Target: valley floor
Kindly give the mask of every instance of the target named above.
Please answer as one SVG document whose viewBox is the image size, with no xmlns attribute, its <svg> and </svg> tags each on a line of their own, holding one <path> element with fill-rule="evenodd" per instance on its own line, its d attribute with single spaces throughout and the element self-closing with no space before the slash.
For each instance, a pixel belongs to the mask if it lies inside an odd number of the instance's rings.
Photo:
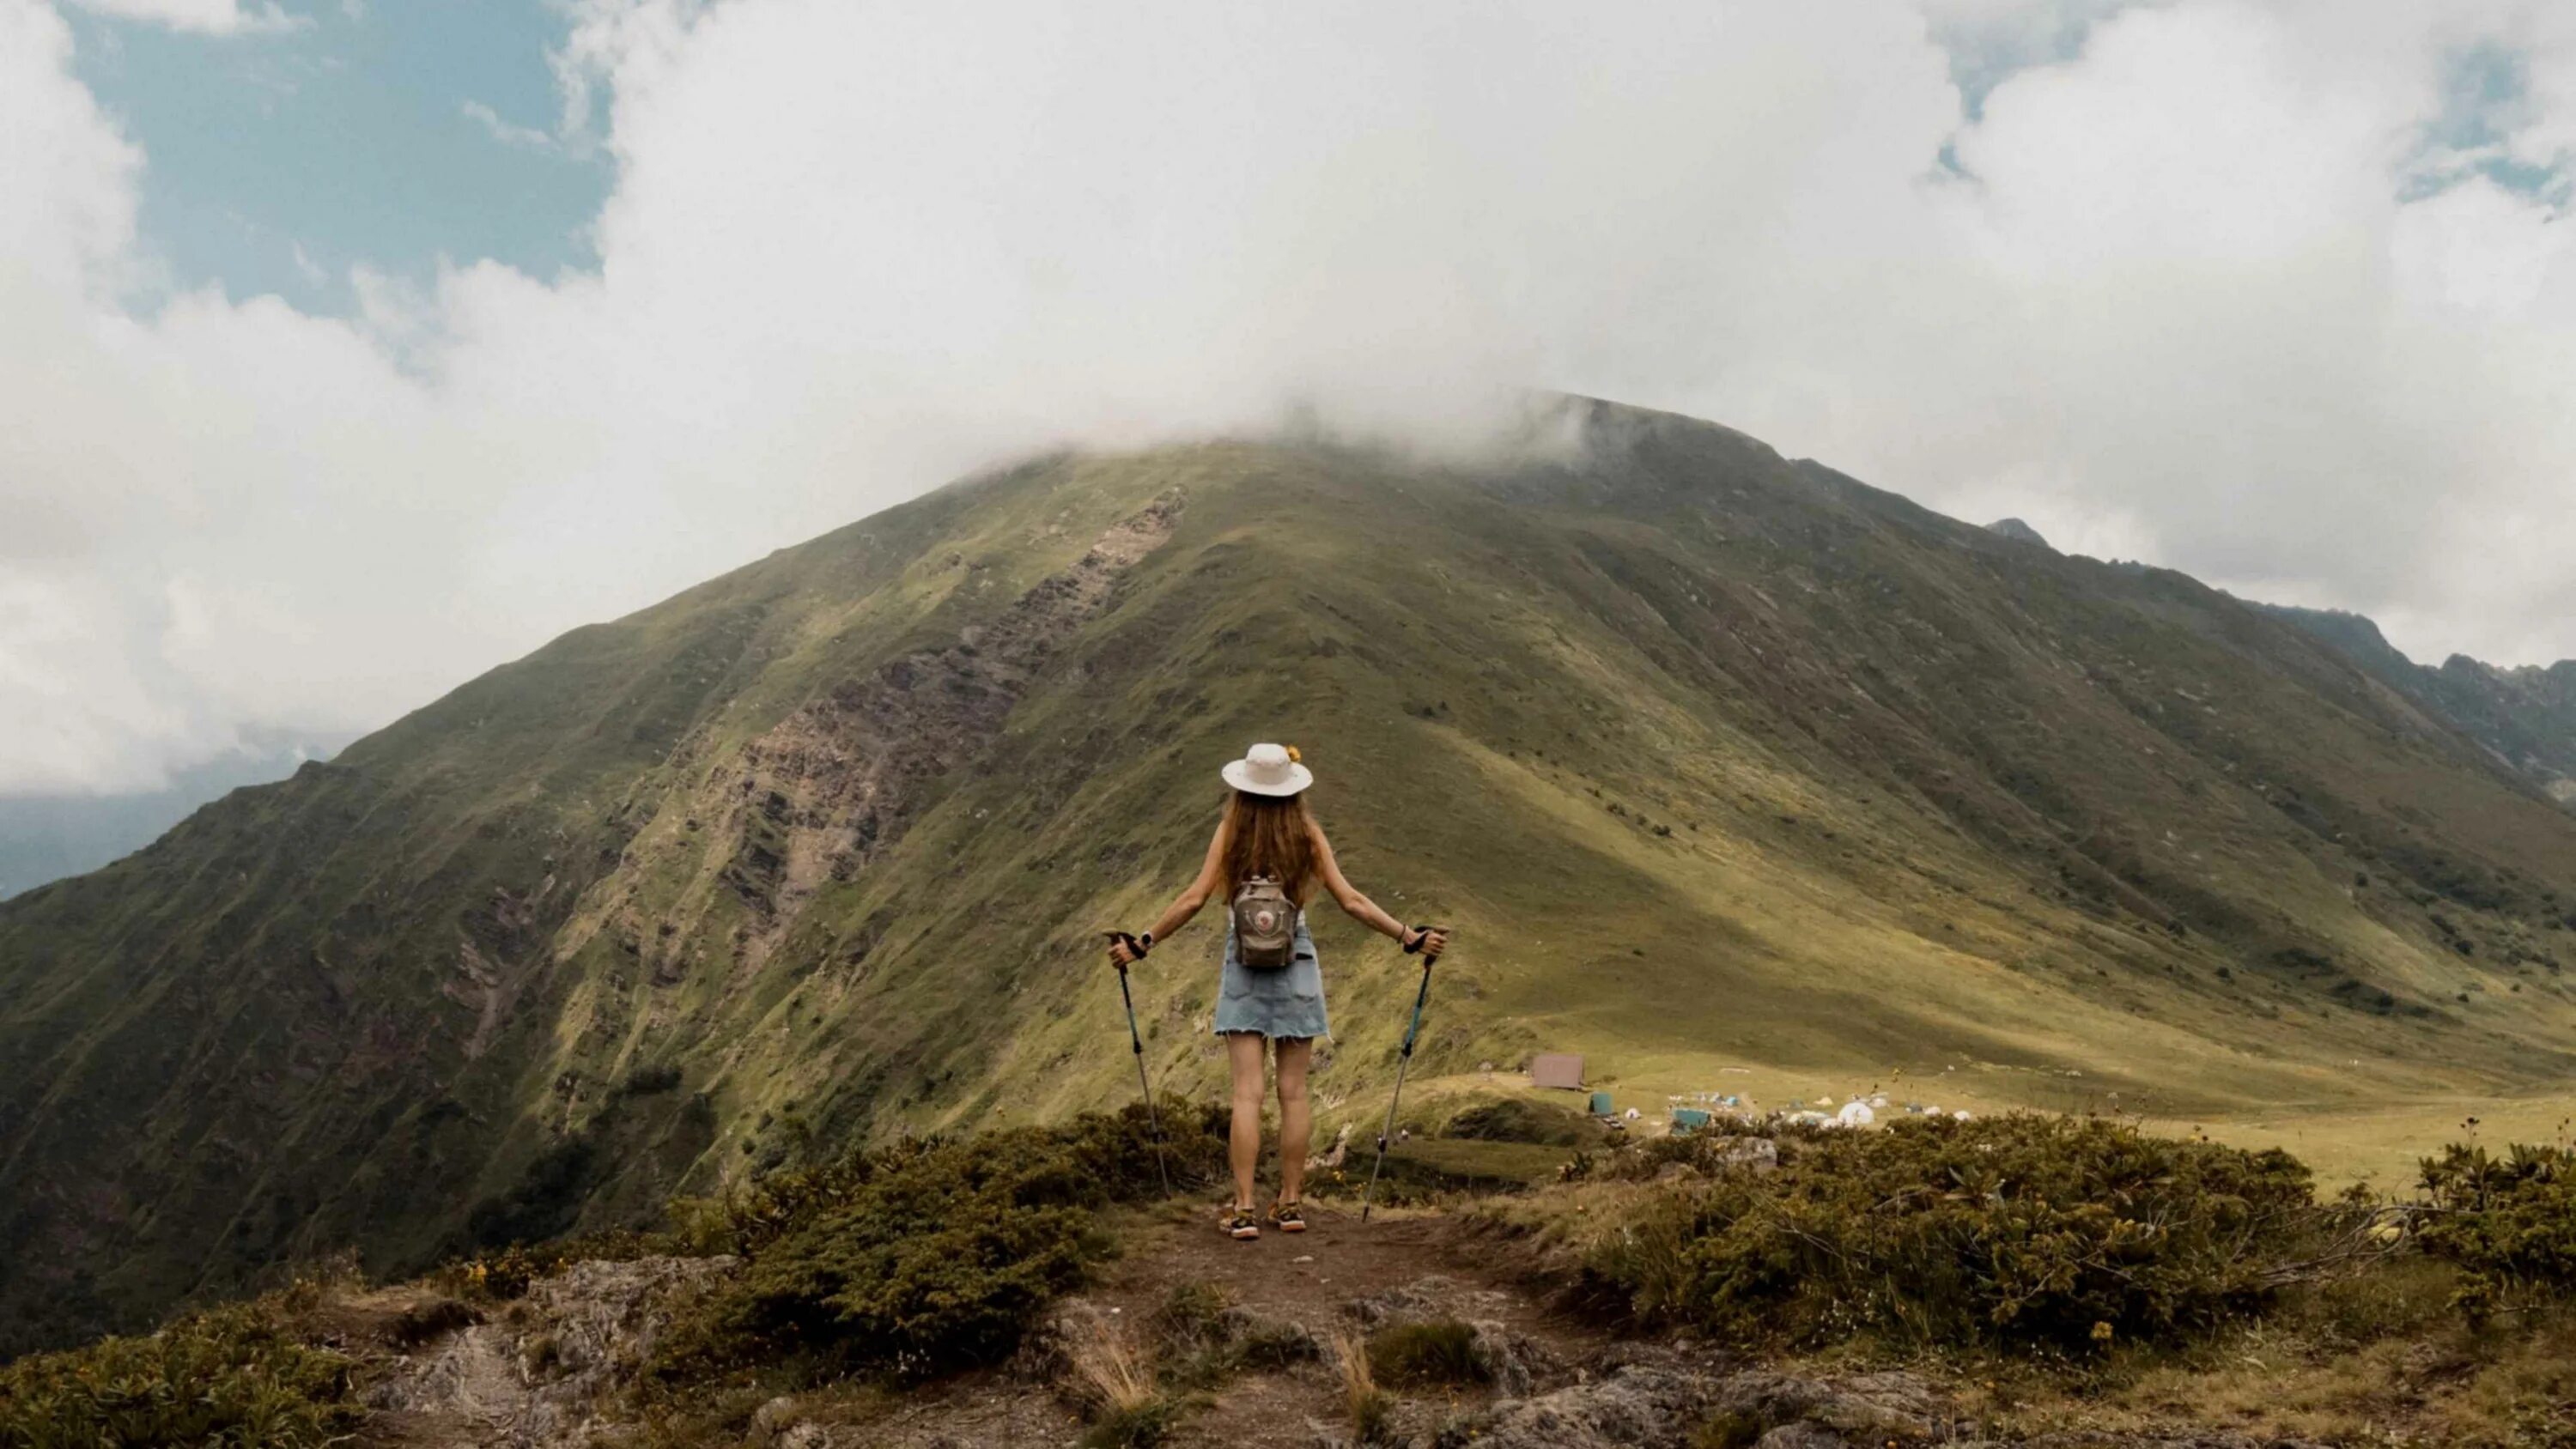
<svg viewBox="0 0 2576 1449">
<path fill-rule="evenodd" d="M 1738 1094 L 1755 1113 L 1860 1096 L 1887 1096 L 1898 1105 L 1882 1119 L 1902 1117 L 1904 1102 L 1979 1115 L 2024 1111 L 2113 1117 L 2170 1138 L 2200 1136 L 2245 1149 L 2284 1148 L 2311 1168 L 2325 1192 L 2359 1182 L 2383 1192 L 2407 1192 L 2422 1161 L 2453 1141 L 2553 1143 L 2576 1142 L 2576 1088 L 2537 1089 L 2517 1094 L 2424 1093 L 2392 1080 L 2376 1098 L 2339 1095 L 2192 1115 L 2155 1090 L 2108 1088 L 2076 1076 L 1984 1063 L 1909 1073 L 1869 1073 L 1744 1063 L 1741 1059 L 1691 1057 L 1646 1059 L 1622 1077 L 1592 1083 L 1611 1091 L 1617 1108 L 1638 1107 L 1643 1131 L 1660 1132 L 1673 1106 L 1712 1092 Z M 1407 1087 L 1407 1101 L 1431 1104 L 1520 1090 L 1524 1075 L 1514 1072 L 1418 1079 Z M 1374 1130 L 1365 1102 L 1354 1102 L 1347 1111 L 1362 1138 Z M 1579 1107 L 1583 1099 L 1571 1093 L 1556 1095 Z"/>
</svg>

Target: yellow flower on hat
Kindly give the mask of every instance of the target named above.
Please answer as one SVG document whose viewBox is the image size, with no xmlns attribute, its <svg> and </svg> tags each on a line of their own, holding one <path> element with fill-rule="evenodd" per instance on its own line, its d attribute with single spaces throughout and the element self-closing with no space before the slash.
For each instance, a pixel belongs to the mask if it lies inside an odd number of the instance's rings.
<svg viewBox="0 0 2576 1449">
<path fill-rule="evenodd" d="M 1285 749 L 1291 763 L 1299 763 L 1303 760 L 1300 750 L 1295 745 L 1287 745 Z"/>
</svg>

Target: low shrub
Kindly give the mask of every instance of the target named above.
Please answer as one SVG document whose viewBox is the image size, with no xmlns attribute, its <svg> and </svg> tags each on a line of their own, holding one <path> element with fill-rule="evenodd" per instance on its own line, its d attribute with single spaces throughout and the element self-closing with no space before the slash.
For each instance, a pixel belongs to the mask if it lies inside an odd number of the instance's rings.
<svg viewBox="0 0 2576 1449">
<path fill-rule="evenodd" d="M 297 1342 L 280 1329 L 265 1304 L 243 1303 L 182 1319 L 149 1336 L 106 1338 L 77 1350 L 23 1357 L 0 1368 L 0 1445 L 8 1449 L 98 1449 L 102 1446 L 243 1445 L 297 1449 L 343 1441 L 355 1430 L 362 1413 L 351 1395 L 350 1360 Z"/>
<path fill-rule="evenodd" d="M 682 1069 L 675 1064 L 664 1063 L 636 1068 L 625 1076 L 616 1089 L 625 1096 L 651 1095 L 675 1090 L 683 1080 Z"/>
<path fill-rule="evenodd" d="M 1226 1292 L 1214 1283 L 1194 1282 L 1175 1285 L 1147 1321 L 1159 1347 L 1159 1374 L 1166 1388 L 1178 1391 L 1205 1390 L 1244 1372 L 1274 1372 L 1317 1359 L 1321 1347 L 1310 1333 L 1294 1322 L 1237 1310 Z"/>
<path fill-rule="evenodd" d="M 1875 1132 L 1782 1129 L 1776 1169 L 1726 1166 L 1728 1147 L 1684 1145 L 1637 1155 L 1691 1163 L 1710 1154 L 1709 1174 L 1635 1200 L 1625 1231 L 1602 1235 L 1590 1250 L 1585 1271 L 1642 1315 L 1729 1333 L 1811 1343 L 1867 1333 L 1902 1341 L 2092 1355 L 2120 1342 L 2177 1342 L 2260 1310 L 2276 1291 L 2274 1274 L 2318 1228 L 2309 1172 L 2288 1155 L 2149 1136 L 2121 1123 L 2012 1114 L 1970 1122 L 1909 1121 Z"/>
<path fill-rule="evenodd" d="M 515 1244 L 500 1251 L 446 1264 L 435 1278 L 442 1286 L 462 1297 L 490 1302 L 508 1302 L 522 1297 L 534 1281 L 558 1269 L 568 1260 L 549 1248 L 531 1248 Z"/>
<path fill-rule="evenodd" d="M 2434 1212 L 2419 1236 L 2425 1251 L 2456 1264 L 2462 1272 L 2452 1303 L 2475 1323 L 2500 1310 L 2576 1293 L 2576 1152 L 2557 1146 L 2513 1145 L 2502 1159 L 2471 1145 L 2451 1144 L 2441 1156 L 2421 1163 L 2421 1186 Z"/>
<path fill-rule="evenodd" d="M 1453 1138 L 1570 1147 L 1598 1144 L 1603 1134 L 1586 1116 L 1570 1109 L 1517 1098 L 1500 1098 L 1478 1103 L 1455 1114 L 1448 1123 L 1444 1135 Z"/>
<path fill-rule="evenodd" d="M 2462 1275 L 2453 1264 L 2392 1246 L 2390 1251 L 2352 1265 L 2349 1271 L 2330 1272 L 2286 1288 L 2283 1299 L 2267 1316 L 2268 1323 L 2336 1351 L 2346 1351 L 2391 1338 L 2425 1339 L 2441 1332 L 2453 1321 L 2453 1305 Z"/>
<path fill-rule="evenodd" d="M 674 1378 L 735 1364 L 805 1357 L 830 1370 L 885 1370 L 919 1376 L 989 1362 L 1009 1354 L 1044 1306 L 1074 1285 L 1109 1245 L 1089 1221 L 1094 1210 L 1158 1195 L 1157 1147 L 1141 1104 L 1114 1115 L 1087 1115 L 1059 1127 L 1005 1129 L 962 1140 L 914 1140 L 759 1184 L 724 1212 L 717 1247 L 749 1257 L 745 1272 L 709 1297 L 665 1339 L 661 1372 Z M 1205 1181 L 1222 1162 L 1224 1109 L 1166 1105 L 1164 1155 L 1175 1182 Z"/>
<path fill-rule="evenodd" d="M 1396 1324 L 1379 1332 L 1367 1345 L 1368 1360 L 1376 1380 L 1400 1387 L 1476 1383 L 1488 1376 L 1475 1350 L 1475 1329 L 1465 1322 L 1450 1319 Z"/>
<path fill-rule="evenodd" d="M 1312 1335 L 1293 1323 L 1269 1322 L 1252 1325 L 1233 1339 L 1231 1350 L 1234 1365 L 1242 1369 L 1257 1371 L 1277 1371 L 1317 1359 L 1320 1348 Z"/>
<path fill-rule="evenodd" d="M 1151 1326 L 1171 1350 L 1186 1351 L 1222 1341 L 1225 1336 L 1225 1315 L 1233 1305 L 1230 1294 L 1220 1285 L 1202 1280 L 1175 1284 L 1152 1316 Z"/>
<path fill-rule="evenodd" d="M 1189 1406 L 1172 1398 L 1154 1397 L 1130 1407 L 1107 1408 L 1096 1415 L 1079 1440 L 1084 1449 L 1155 1449 L 1166 1442 Z"/>
<path fill-rule="evenodd" d="M 483 1321 L 483 1315 L 471 1306 L 452 1297 L 439 1296 L 404 1308 L 387 1328 L 386 1337 L 394 1347 L 408 1351 Z"/>
</svg>

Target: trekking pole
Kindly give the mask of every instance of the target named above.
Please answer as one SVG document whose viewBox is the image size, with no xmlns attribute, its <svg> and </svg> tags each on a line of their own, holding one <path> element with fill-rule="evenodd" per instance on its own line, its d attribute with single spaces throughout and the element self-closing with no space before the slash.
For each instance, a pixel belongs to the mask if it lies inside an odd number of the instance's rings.
<svg viewBox="0 0 2576 1449">
<path fill-rule="evenodd" d="M 1402 1089 L 1408 1070 L 1426 1003 L 1432 968 L 1437 959 L 1437 951 L 1426 951 L 1420 985 L 1400 1054 L 1398 1075 L 1386 1119 L 1376 1140 L 1376 1157 L 1370 1180 L 1364 1192 L 1361 1222 L 1366 1223 L 1372 1207 L 1374 1188 L 1381 1172 L 1394 1126 Z M 1416 929 L 1426 933 L 1435 928 L 1419 925 Z"/>
<path fill-rule="evenodd" d="M 1119 961 L 1116 965 L 1142 1093 L 1149 1117 L 1149 1125 L 1155 1145 L 1158 1172 L 1164 1196 L 1168 1198 L 1172 1193 L 1159 1124 L 1159 1116 L 1148 1078 L 1129 985 L 1127 963 Z M 1121 932 L 1109 932 L 1111 939 L 1126 941 L 1134 950 L 1134 939 Z"/>
</svg>

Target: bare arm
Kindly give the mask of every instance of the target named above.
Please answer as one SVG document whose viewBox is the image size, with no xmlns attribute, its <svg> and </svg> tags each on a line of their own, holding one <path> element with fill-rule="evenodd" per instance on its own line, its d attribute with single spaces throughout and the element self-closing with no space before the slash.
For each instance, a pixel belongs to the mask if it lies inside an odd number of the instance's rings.
<svg viewBox="0 0 2576 1449">
<path fill-rule="evenodd" d="M 1158 943 L 1187 923 L 1217 891 L 1222 881 L 1224 857 L 1228 843 L 1228 822 L 1221 820 L 1208 849 L 1201 871 L 1154 923 L 1148 934 L 1152 942 Z M 1110 954 L 1114 964 L 1124 965 L 1138 958 L 1122 940 L 1111 945 Z"/>
<path fill-rule="evenodd" d="M 1415 942 L 1418 934 L 1378 906 L 1349 882 L 1340 870 L 1328 840 L 1318 824 L 1311 832 L 1318 872 L 1328 891 L 1346 914 L 1375 930 L 1409 946 Z M 1435 930 L 1422 933 L 1429 938 L 1423 945 L 1435 957 L 1445 945 L 1447 932 Z"/>
</svg>

